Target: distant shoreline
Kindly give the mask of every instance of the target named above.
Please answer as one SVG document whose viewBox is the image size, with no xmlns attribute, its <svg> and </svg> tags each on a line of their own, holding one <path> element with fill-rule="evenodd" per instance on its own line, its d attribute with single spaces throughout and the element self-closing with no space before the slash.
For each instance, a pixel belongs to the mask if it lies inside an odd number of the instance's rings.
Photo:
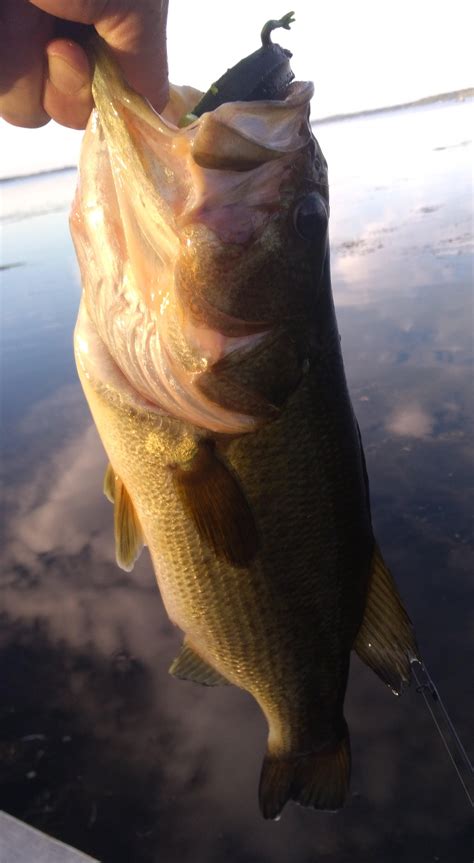
<svg viewBox="0 0 474 863">
<path fill-rule="evenodd" d="M 312 124 L 328 123 L 386 113 L 416 107 L 420 107 L 434 104 L 442 102 L 457 101 L 464 101 L 474 97 L 474 87 L 471 87 L 421 98 L 413 101 L 369 109 L 365 109 L 355 112 L 335 114 L 312 120 Z"/>
<path fill-rule="evenodd" d="M 474 97 L 474 87 L 424 97 L 414 101 L 370 109 L 365 109 L 355 112 L 343 113 L 312 119 L 312 125 L 318 125 L 366 117 L 410 108 L 426 106 L 442 102 L 463 101 Z M 0 184 L 47 175 L 69 172 L 77 169 L 77 165 L 68 165 L 57 168 L 46 169 L 28 174 L 23 174 L 0 178 Z"/>
<path fill-rule="evenodd" d="M 77 170 L 77 165 L 71 165 L 55 168 L 48 168 L 38 171 L 26 174 L 22 174 L 5 177 L 0 177 L 0 184 L 8 183 L 25 179 L 30 179 L 34 177 L 39 177 L 46 175 L 64 173 Z"/>
</svg>

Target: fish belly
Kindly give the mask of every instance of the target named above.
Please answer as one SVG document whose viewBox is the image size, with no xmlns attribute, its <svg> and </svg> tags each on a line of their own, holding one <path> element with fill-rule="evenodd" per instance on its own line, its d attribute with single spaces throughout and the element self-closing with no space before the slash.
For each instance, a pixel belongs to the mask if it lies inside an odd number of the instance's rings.
<svg viewBox="0 0 474 863">
<path fill-rule="evenodd" d="M 251 692 L 268 716 L 280 716 L 280 724 L 288 725 L 295 710 L 313 716 L 315 698 L 321 714 L 328 717 L 342 709 L 349 653 L 362 619 L 372 544 L 370 524 L 365 505 L 357 436 L 349 401 L 331 402 L 335 381 L 327 380 L 326 397 L 321 398 L 321 380 L 308 374 L 279 419 L 258 431 L 226 443 L 222 456 L 237 476 L 256 520 L 260 549 L 251 564 L 242 568 L 219 558 L 200 536 L 183 510 L 170 470 L 198 430 L 153 411 L 139 410 L 92 381 L 79 369 L 82 385 L 113 470 L 121 477 L 136 509 L 150 553 L 165 607 L 171 620 L 184 631 L 199 654 L 231 682 Z"/>
</svg>

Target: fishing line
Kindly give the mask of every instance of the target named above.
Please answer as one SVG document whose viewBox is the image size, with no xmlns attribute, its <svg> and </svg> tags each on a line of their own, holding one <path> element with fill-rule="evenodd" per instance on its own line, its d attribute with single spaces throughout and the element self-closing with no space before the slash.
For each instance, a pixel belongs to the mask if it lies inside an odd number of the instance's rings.
<svg viewBox="0 0 474 863">
<path fill-rule="evenodd" d="M 474 767 L 466 751 L 443 703 L 436 687 L 425 665 L 417 659 L 412 659 L 411 664 L 413 676 L 417 685 L 417 692 L 421 693 L 431 716 L 468 799 L 474 809 Z"/>
</svg>

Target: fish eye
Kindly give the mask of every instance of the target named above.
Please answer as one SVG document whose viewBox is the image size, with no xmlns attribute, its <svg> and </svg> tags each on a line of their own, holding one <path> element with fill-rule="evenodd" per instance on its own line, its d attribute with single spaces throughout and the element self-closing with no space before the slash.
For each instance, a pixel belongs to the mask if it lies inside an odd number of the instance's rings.
<svg viewBox="0 0 474 863">
<path fill-rule="evenodd" d="M 293 216 L 294 226 L 296 231 L 300 237 L 308 241 L 322 240 L 326 233 L 328 224 L 328 213 L 326 203 L 321 195 L 316 192 L 312 192 L 299 201 L 295 209 Z"/>
</svg>

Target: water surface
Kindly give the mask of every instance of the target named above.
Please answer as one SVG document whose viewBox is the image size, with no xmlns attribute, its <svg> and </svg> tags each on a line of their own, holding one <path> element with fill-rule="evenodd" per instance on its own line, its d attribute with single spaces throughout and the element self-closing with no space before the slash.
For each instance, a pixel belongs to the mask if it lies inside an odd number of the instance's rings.
<svg viewBox="0 0 474 863">
<path fill-rule="evenodd" d="M 353 659 L 346 711 L 353 741 L 352 798 L 344 811 L 334 816 L 288 806 L 279 824 L 265 823 L 257 812 L 257 787 L 266 734 L 264 721 L 250 697 L 234 688 L 206 689 L 171 679 L 166 672 L 182 640 L 166 618 L 146 553 L 129 575 L 114 564 L 111 508 L 100 492 L 106 460 L 77 381 L 72 354 L 72 334 L 80 289 L 66 218 L 76 177 L 69 173 L 2 184 L 2 425 L 3 523 L 0 658 L 1 701 L 0 710 L 1 808 L 108 863 L 244 863 L 373 863 L 471 862 L 470 809 L 420 697 L 413 689 L 397 700 L 357 659 Z M 366 447 L 376 533 L 414 621 L 424 657 L 472 758 L 472 574 L 474 567 L 472 532 L 472 103 L 453 103 L 322 125 L 316 132 L 330 164 L 333 283 L 348 379 Z"/>
</svg>

